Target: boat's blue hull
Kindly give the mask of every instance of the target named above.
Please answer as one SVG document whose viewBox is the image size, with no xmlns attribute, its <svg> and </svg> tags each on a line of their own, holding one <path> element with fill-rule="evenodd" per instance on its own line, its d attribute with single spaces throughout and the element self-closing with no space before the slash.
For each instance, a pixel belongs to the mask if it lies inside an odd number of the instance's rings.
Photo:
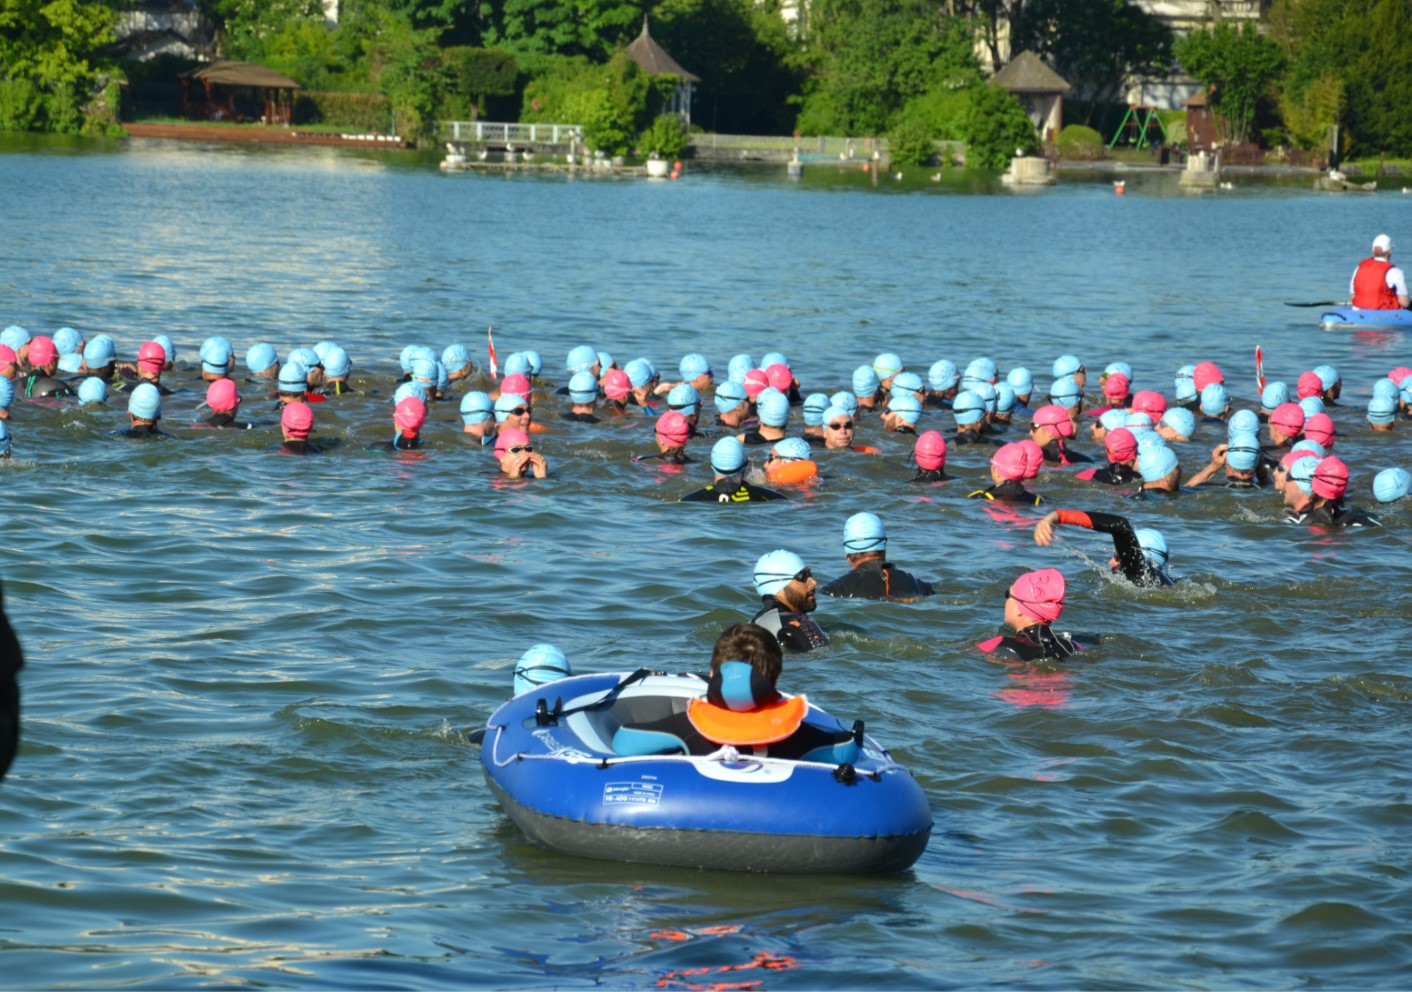
<svg viewBox="0 0 1412 992">
<path fill-rule="evenodd" d="M 612 753 L 610 741 L 617 726 L 643 708 L 700 696 L 705 684 L 695 676 L 652 676 L 625 689 L 607 705 L 548 722 L 536 720 L 536 705 L 542 698 L 551 710 L 560 698 L 567 713 L 617 687 L 622 673 L 572 676 L 505 702 L 490 718 L 481 748 L 485 777 L 508 814 L 530 838 L 557 850 L 586 857 L 703 868 L 781 872 L 890 872 L 910 868 L 925 848 L 932 825 L 929 803 L 916 780 L 869 737 L 851 766 L 752 757 L 661 755 L 627 757 Z M 837 720 L 811 705 L 807 721 L 838 728 Z"/>
<path fill-rule="evenodd" d="M 1412 328 L 1412 310 L 1404 309 L 1363 309 L 1351 307 L 1339 307 L 1324 311 L 1320 319 L 1321 326 L 1325 329 L 1358 328 L 1378 329 L 1397 328 Z"/>
</svg>

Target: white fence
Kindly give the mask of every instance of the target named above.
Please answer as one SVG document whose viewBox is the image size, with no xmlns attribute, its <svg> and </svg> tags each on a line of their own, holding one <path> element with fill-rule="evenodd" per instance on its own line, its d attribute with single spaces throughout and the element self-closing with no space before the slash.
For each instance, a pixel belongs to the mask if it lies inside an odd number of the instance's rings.
<svg viewBox="0 0 1412 992">
<path fill-rule="evenodd" d="M 572 141 L 583 142 L 582 127 L 578 125 L 535 123 L 503 123 L 483 121 L 444 121 L 440 123 L 442 138 L 450 141 L 499 144 L 521 143 L 526 144 L 566 144 Z"/>
</svg>

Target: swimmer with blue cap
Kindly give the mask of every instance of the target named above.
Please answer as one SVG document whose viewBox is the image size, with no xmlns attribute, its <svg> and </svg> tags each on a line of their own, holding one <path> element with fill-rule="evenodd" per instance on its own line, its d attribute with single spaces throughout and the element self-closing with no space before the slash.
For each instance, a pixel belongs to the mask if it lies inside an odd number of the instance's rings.
<svg viewBox="0 0 1412 992">
<path fill-rule="evenodd" d="M 858 408 L 864 410 L 873 410 L 878 406 L 882 389 L 879 376 L 871 365 L 861 365 L 854 370 L 851 380 L 852 390 L 856 400 Z"/>
<path fill-rule="evenodd" d="M 741 430 L 750 418 L 750 401 L 743 385 L 732 379 L 719 384 L 714 392 L 713 403 L 717 412 L 716 424 L 723 427 Z"/>
<path fill-rule="evenodd" d="M 467 379 L 476 371 L 475 366 L 468 349 L 460 343 L 453 343 L 443 350 L 440 357 L 441 363 L 446 370 L 449 382 L 456 382 Z"/>
<path fill-rule="evenodd" d="M 1034 540 L 1040 546 L 1051 546 L 1058 526 L 1067 525 L 1109 534 L 1114 544 L 1114 555 L 1108 563 L 1114 573 L 1121 572 L 1134 586 L 1145 587 L 1169 586 L 1174 584 L 1168 572 L 1168 549 L 1166 541 L 1159 531 L 1149 528 L 1135 529 L 1127 518 L 1116 514 L 1061 509 L 1050 512 L 1035 525 Z"/>
<path fill-rule="evenodd" d="M 1229 435 L 1227 443 L 1219 445 L 1213 449 L 1209 463 L 1186 480 L 1186 487 L 1192 489 L 1204 486 L 1215 485 L 1228 489 L 1258 489 L 1269 482 L 1268 473 L 1263 462 L 1259 439 L 1257 433 L 1246 431 L 1235 431 Z M 1218 482 L 1212 482 L 1217 473 L 1223 471 L 1223 478 Z"/>
<path fill-rule="evenodd" d="M 669 411 L 680 413 L 687 421 L 692 437 L 706 437 L 698 428 L 701 405 L 701 397 L 697 389 L 689 383 L 682 382 L 671 388 L 667 394 L 666 403 Z"/>
<path fill-rule="evenodd" d="M 925 398 L 925 406 L 935 409 L 949 409 L 952 401 L 960 390 L 960 376 L 955 364 L 948 360 L 942 359 L 930 365 L 927 375 L 927 390 Z"/>
<path fill-rule="evenodd" d="M 340 396 L 354 394 L 360 392 L 348 381 L 351 374 L 351 360 L 345 349 L 336 344 L 330 344 L 322 356 L 325 380 L 319 392 L 324 396 Z"/>
<path fill-rule="evenodd" d="M 882 520 L 870 511 L 852 514 L 845 522 L 843 546 L 850 570 L 822 587 L 817 592 L 831 597 L 914 602 L 933 594 L 933 587 L 928 583 L 918 579 L 887 561 L 887 533 Z"/>
<path fill-rule="evenodd" d="M 773 634 L 782 647 L 793 651 L 805 652 L 828 645 L 828 638 L 810 615 L 817 607 L 816 591 L 817 583 L 801 556 L 780 548 L 761 556 L 756 563 L 753 576 L 756 593 L 761 597 L 761 608 L 750 621 Z"/>
<path fill-rule="evenodd" d="M 711 464 L 715 479 L 712 484 L 681 497 L 681 502 L 704 502 L 722 504 L 736 504 L 782 500 L 788 499 L 782 493 L 745 482 L 745 473 L 750 468 L 745 445 L 735 436 L 727 436 L 716 441 L 711 450 Z"/>
<path fill-rule="evenodd" d="M 463 423 L 463 434 L 468 435 L 467 440 L 474 439 L 484 446 L 493 445 L 498 426 L 494 411 L 494 402 L 486 393 L 478 391 L 470 391 L 463 396 L 460 403 L 460 412 Z"/>
<path fill-rule="evenodd" d="M 523 653 L 516 665 L 514 672 L 513 695 L 519 696 L 572 675 L 572 667 L 563 651 L 553 644 L 542 643 L 534 645 Z"/>
<path fill-rule="evenodd" d="M 790 415 L 790 407 L 787 394 L 773 387 L 767 387 L 757 394 L 755 403 L 759 423 L 757 429 L 744 431 L 737 438 L 744 444 L 750 446 L 772 444 L 785 438 Z"/>
<path fill-rule="evenodd" d="M 922 403 L 913 392 L 905 392 L 891 397 L 887 410 L 883 414 L 884 429 L 889 432 L 915 436 L 917 432 L 916 427 L 922 414 Z"/>
<path fill-rule="evenodd" d="M 804 398 L 802 413 L 804 423 L 803 436 L 808 443 L 815 446 L 823 446 L 826 440 L 823 419 L 832 402 L 826 393 L 813 393 Z"/>
<path fill-rule="evenodd" d="M 710 363 L 703 354 L 693 352 L 683 356 L 679 363 L 680 384 L 691 385 L 698 393 L 702 393 L 711 388 L 714 380 L 714 374 Z"/>
<path fill-rule="evenodd" d="M 1153 434 L 1154 442 L 1144 449 L 1140 448 L 1137 463 L 1138 472 L 1142 481 L 1141 487 L 1134 496 L 1139 499 L 1150 500 L 1174 499 L 1180 491 L 1181 471 L 1176 453 L 1159 437 Z"/>
<path fill-rule="evenodd" d="M 1394 503 L 1406 497 L 1412 489 L 1412 474 L 1399 466 L 1382 470 L 1374 478 L 1372 488 L 1374 496 L 1379 503 L 1386 504 Z"/>
<path fill-rule="evenodd" d="M 567 392 L 571 405 L 569 411 L 563 414 L 563 419 L 567 421 L 593 424 L 603 422 L 595 413 L 595 405 L 599 398 L 600 385 L 598 380 L 591 371 L 584 370 L 573 374 L 567 386 Z"/>
<path fill-rule="evenodd" d="M 149 382 L 143 382 L 133 387 L 128 397 L 128 409 L 131 425 L 127 428 L 111 432 L 111 434 L 141 440 L 170 439 L 171 435 L 159 429 L 158 424 L 161 418 L 161 394 L 155 385 Z"/>
</svg>

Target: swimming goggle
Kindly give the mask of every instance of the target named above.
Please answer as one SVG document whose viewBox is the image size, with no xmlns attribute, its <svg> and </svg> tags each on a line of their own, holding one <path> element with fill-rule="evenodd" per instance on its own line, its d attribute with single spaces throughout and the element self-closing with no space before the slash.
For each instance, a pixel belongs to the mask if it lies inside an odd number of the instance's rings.
<svg viewBox="0 0 1412 992">
<path fill-rule="evenodd" d="M 533 453 L 534 449 L 534 445 L 521 445 L 519 446 L 513 446 L 506 449 L 507 454 Z"/>
<path fill-rule="evenodd" d="M 845 422 L 828 424 L 827 427 L 834 430 L 852 430 L 854 427 L 854 422 L 850 420 Z"/>
</svg>

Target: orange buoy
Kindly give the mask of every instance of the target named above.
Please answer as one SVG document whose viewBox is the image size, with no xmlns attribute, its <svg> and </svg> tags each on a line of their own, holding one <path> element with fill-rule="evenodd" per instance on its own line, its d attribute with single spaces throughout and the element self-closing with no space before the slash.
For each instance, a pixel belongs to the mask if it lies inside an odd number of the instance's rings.
<svg viewBox="0 0 1412 992">
<path fill-rule="evenodd" d="M 768 481 L 774 484 L 802 484 L 815 478 L 818 473 L 817 463 L 812 460 L 799 460 L 776 464 L 772 462 L 766 465 L 766 474 Z"/>
</svg>

